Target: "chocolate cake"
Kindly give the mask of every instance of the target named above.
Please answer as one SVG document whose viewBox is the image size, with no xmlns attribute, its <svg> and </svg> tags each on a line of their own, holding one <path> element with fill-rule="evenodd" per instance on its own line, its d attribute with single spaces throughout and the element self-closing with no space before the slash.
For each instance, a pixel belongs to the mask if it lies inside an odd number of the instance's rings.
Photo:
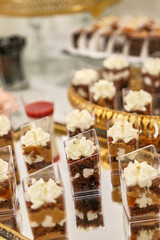
<svg viewBox="0 0 160 240">
<path fill-rule="evenodd" d="M 148 33 L 145 31 L 141 31 L 143 32 L 138 32 L 132 33 L 132 35 L 128 37 L 129 43 L 129 55 L 132 56 L 140 56 L 141 54 L 142 49 L 144 44 L 144 42 L 147 38 L 148 37 Z"/>
<path fill-rule="evenodd" d="M 91 227 L 93 228 L 97 228 L 103 226 L 104 226 L 102 210 L 101 196 L 97 195 L 89 195 L 82 198 L 76 198 L 74 199 L 75 209 L 76 223 L 77 227 L 86 230 Z"/>
<path fill-rule="evenodd" d="M 50 239 L 65 238 L 66 232 L 66 216 L 64 204 L 63 192 L 63 188 L 52 179 L 51 178 L 47 181 L 44 181 L 42 178 L 36 181 L 34 180 L 32 184 L 28 186 L 28 188 L 25 193 L 25 198 L 29 217 L 30 223 L 34 237 L 35 240 L 43 240 Z M 36 191 L 37 193 L 38 191 L 39 195 L 40 202 L 36 200 Z"/>
<path fill-rule="evenodd" d="M 93 129 L 83 133 L 85 134 L 81 134 L 77 135 L 77 136 L 65 141 L 65 148 L 66 156 L 70 174 L 71 181 L 72 185 L 73 195 L 82 195 L 87 193 L 88 192 L 92 192 L 96 191 L 100 189 L 100 157 L 98 143 L 94 142 L 95 131 L 94 133 Z M 88 137 L 87 138 L 87 134 L 89 134 L 92 140 Z"/>
<path fill-rule="evenodd" d="M 119 56 L 113 55 L 104 60 L 103 65 L 104 69 L 102 74 L 103 78 L 114 83 L 114 87 L 115 86 L 117 91 L 121 91 L 123 88 L 127 88 L 129 83 L 130 77 L 130 69 L 128 61 L 123 57 Z"/>
<path fill-rule="evenodd" d="M 41 169 L 52 164 L 52 151 L 50 135 L 46 132 L 45 132 L 40 128 L 36 128 L 38 129 L 32 129 L 27 131 L 23 137 L 22 135 L 21 142 L 22 149 L 24 160 L 26 164 L 28 172 L 31 173 Z M 41 136 L 38 141 L 38 134 L 42 134 L 42 138 Z"/>
<path fill-rule="evenodd" d="M 92 69 L 80 69 L 82 70 L 77 70 L 74 74 L 71 81 L 72 86 L 77 93 L 81 96 L 88 100 L 89 98 L 89 86 L 93 83 L 97 81 L 99 77 L 97 71 Z"/>
<path fill-rule="evenodd" d="M 148 40 L 148 52 L 149 56 L 155 57 L 154 56 L 154 55 L 160 52 L 160 29 L 153 29 L 153 30 L 150 34 Z"/>
<path fill-rule="evenodd" d="M 156 169 L 155 169 L 150 165 L 145 162 L 139 163 L 139 162 L 135 160 L 134 162 L 130 162 L 126 168 L 124 168 L 124 172 L 122 175 L 122 182 L 124 195 L 123 197 L 124 205 L 128 214 L 128 217 L 131 219 L 145 218 L 150 217 L 154 217 L 158 216 L 160 207 L 160 178 Z M 145 178 L 143 178 L 143 174 L 145 174 Z M 124 204 L 127 200 L 127 205 Z M 126 200 L 125 199 L 126 196 Z"/>
<path fill-rule="evenodd" d="M 158 58 L 148 58 L 144 63 L 142 67 L 142 81 L 143 89 L 148 92 L 152 94 L 159 93 L 160 91 L 160 59 Z"/>
<path fill-rule="evenodd" d="M 135 113 L 145 115 L 150 115 L 152 111 L 152 95 L 144 90 L 136 91 L 129 90 L 129 91 L 124 92 L 123 98 L 123 102 L 124 110 L 127 112 L 131 113 Z"/>
<path fill-rule="evenodd" d="M 114 109 L 115 105 L 115 101 L 116 89 L 113 83 L 114 82 L 112 82 L 105 80 L 100 80 L 94 84 L 90 87 L 90 100 L 91 102 L 100 106 Z"/>
</svg>

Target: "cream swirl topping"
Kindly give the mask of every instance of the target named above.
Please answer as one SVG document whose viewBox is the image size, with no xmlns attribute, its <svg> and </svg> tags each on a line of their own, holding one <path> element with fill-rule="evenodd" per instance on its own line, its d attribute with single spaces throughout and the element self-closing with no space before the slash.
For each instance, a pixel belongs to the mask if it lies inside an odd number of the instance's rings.
<svg viewBox="0 0 160 240">
<path fill-rule="evenodd" d="M 28 187 L 28 189 L 25 193 L 25 198 L 27 202 L 31 202 L 32 203 L 31 208 L 33 209 L 37 209 L 41 207 L 43 205 L 47 203 L 56 203 L 56 199 L 62 194 L 63 190 L 63 188 L 57 185 L 55 181 L 52 179 L 50 178 L 46 183 L 42 178 L 37 181 L 35 180 L 32 185 Z"/>
<path fill-rule="evenodd" d="M 73 85 L 88 85 L 98 80 L 98 75 L 97 71 L 96 71 L 92 69 L 82 69 L 77 71 L 76 71 L 73 77 L 72 82 Z"/>
<path fill-rule="evenodd" d="M 4 161 L 5 160 L 0 159 L 0 182 L 1 182 L 5 181 L 8 177 L 7 170 L 8 172 L 8 162 Z"/>
<path fill-rule="evenodd" d="M 11 126 L 11 122 L 10 121 L 5 115 L 1 114 L 0 117 L 0 136 L 4 136 L 4 135 L 8 134 L 9 130 L 10 132 Z"/>
<path fill-rule="evenodd" d="M 32 129 L 27 131 L 24 136 L 23 135 L 21 139 L 22 145 L 28 146 L 31 145 L 40 145 L 44 146 L 46 145 L 49 140 L 50 142 L 50 134 L 46 132 L 42 131 L 44 130 L 40 128 L 35 128 L 37 129 Z"/>
<path fill-rule="evenodd" d="M 93 126 L 95 122 L 95 118 L 85 109 L 84 109 L 80 111 L 79 109 L 76 109 L 74 110 L 66 116 L 66 120 L 67 128 L 68 129 L 72 132 L 74 132 L 78 127 L 82 132 L 88 129 L 92 126 Z"/>
<path fill-rule="evenodd" d="M 109 69 L 113 69 L 118 70 L 128 67 L 129 65 L 128 61 L 123 57 L 114 55 L 111 56 L 104 60 L 103 65 L 105 68 Z"/>
<path fill-rule="evenodd" d="M 113 139 L 112 143 L 113 142 L 114 143 L 121 139 L 126 143 L 132 140 L 133 139 L 137 139 L 138 137 L 138 130 L 134 128 L 133 127 L 131 123 L 127 121 L 120 121 L 118 118 L 117 120 L 111 128 L 109 128 L 107 133 L 108 135 L 108 137 L 112 137 Z"/>
<path fill-rule="evenodd" d="M 148 58 L 144 63 L 142 69 L 142 73 L 148 73 L 152 75 L 156 76 L 160 74 L 160 59 L 158 58 Z"/>
<path fill-rule="evenodd" d="M 143 188 L 144 187 L 150 187 L 152 184 L 152 180 L 154 180 L 158 175 L 158 170 L 157 170 L 153 167 L 145 162 L 138 162 L 135 158 L 134 162 L 130 162 L 126 168 L 124 170 L 124 178 L 126 182 L 127 186 L 133 186 L 138 185 Z"/>
<path fill-rule="evenodd" d="M 146 111 L 147 107 L 147 105 L 151 103 L 152 102 L 152 98 L 151 94 L 143 90 L 138 91 L 134 91 L 130 90 L 128 94 L 124 97 L 124 103 L 125 101 L 124 107 L 126 111 L 134 111 L 138 110 L 142 111 Z"/>
<path fill-rule="evenodd" d="M 77 160 L 78 159 L 82 157 L 87 157 L 91 155 L 95 152 L 97 148 L 93 142 L 85 137 L 82 137 L 80 140 L 75 137 L 71 139 L 66 143 L 65 152 L 66 150 L 67 159 Z"/>
<path fill-rule="evenodd" d="M 96 102 L 97 101 L 101 98 L 105 99 L 106 98 L 111 99 L 115 96 L 116 90 L 115 86 L 114 86 L 113 82 L 111 82 L 104 80 L 100 80 L 94 84 L 90 89 L 91 93 L 93 93 L 93 98 Z"/>
</svg>

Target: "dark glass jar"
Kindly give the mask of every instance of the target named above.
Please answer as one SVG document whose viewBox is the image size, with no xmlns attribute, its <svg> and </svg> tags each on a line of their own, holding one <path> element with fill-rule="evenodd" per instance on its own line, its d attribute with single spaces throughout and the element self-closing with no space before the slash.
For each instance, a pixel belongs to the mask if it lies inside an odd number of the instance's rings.
<svg viewBox="0 0 160 240">
<path fill-rule="evenodd" d="M 26 43 L 26 39 L 20 36 L 15 35 L 10 37 L 4 38 L 0 38 L 0 73 L 2 84 L 5 87 L 11 89 L 19 89 L 23 88 L 28 85 L 27 84 L 27 80 L 26 82 L 23 66 L 23 61 L 22 57 L 23 49 Z"/>
</svg>

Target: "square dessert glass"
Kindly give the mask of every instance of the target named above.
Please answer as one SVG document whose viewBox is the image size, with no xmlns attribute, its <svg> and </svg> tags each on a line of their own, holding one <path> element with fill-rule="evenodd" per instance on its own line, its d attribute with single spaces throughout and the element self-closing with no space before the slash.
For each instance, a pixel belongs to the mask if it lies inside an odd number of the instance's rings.
<svg viewBox="0 0 160 240">
<path fill-rule="evenodd" d="M 143 106 L 147 109 L 144 110 L 141 110 L 139 109 L 127 111 L 125 107 L 126 103 L 126 100 L 125 99 L 128 94 L 130 90 L 131 89 L 125 88 L 122 89 L 123 105 L 123 109 L 125 112 L 134 113 L 145 115 L 151 115 L 152 113 L 152 106 L 153 98 L 151 98 L 151 102 L 146 104 L 146 105 Z"/>
<path fill-rule="evenodd" d="M 9 214 L 10 214 L 14 213 L 17 207 L 18 201 L 17 201 L 16 182 L 14 164 L 13 159 L 11 146 L 5 146 L 7 147 L 0 148 L 0 215 Z"/>
<path fill-rule="evenodd" d="M 20 132 L 20 138 L 23 157 L 29 174 L 39 170 L 53 163 L 52 152 L 52 143 L 51 134 L 50 123 L 50 119 L 49 117 L 45 117 L 36 121 L 28 123 L 28 124 L 22 126 Z"/>
<path fill-rule="evenodd" d="M 14 154 L 14 146 L 12 134 L 11 117 L 11 110 L 9 107 L 8 109 L 1 111 L 0 112 L 0 148 L 4 147 L 8 145 L 12 145 L 11 146 Z"/>
<path fill-rule="evenodd" d="M 125 234 L 125 239 L 127 240 L 131 240 L 148 239 L 153 239 L 158 240 L 160 236 L 160 218 L 148 219 L 136 221 L 129 221 L 124 210 L 123 211 L 123 226 Z"/>
<path fill-rule="evenodd" d="M 54 121 L 54 103 L 52 98 L 46 95 L 42 92 L 31 90 L 27 91 L 26 91 L 21 94 L 22 103 L 23 103 L 26 114 L 28 116 L 29 120 L 30 121 L 34 121 L 37 119 L 39 119 L 47 116 L 50 117 L 50 122 L 52 142 L 52 149 L 53 161 L 56 162 L 59 160 L 59 155 L 57 147 L 55 138 Z"/>
<path fill-rule="evenodd" d="M 72 186 L 72 192 L 73 196 L 85 195 L 86 194 L 93 192 L 93 193 L 99 191 L 101 187 L 101 174 L 100 153 L 100 149 L 95 129 L 90 130 L 82 133 L 75 136 L 64 141 L 64 145 L 69 173 Z M 95 151 L 90 155 L 86 157 L 82 156 L 80 156 L 75 159 L 68 158 L 66 149 L 72 141 L 80 141 L 81 139 L 85 139 L 88 141 L 92 142 L 94 147 L 95 147 Z M 86 151 L 88 150 L 86 145 Z"/>
<path fill-rule="evenodd" d="M 160 166 L 160 160 L 157 153 L 155 148 L 152 144 L 148 146 L 143 148 L 127 154 L 119 158 L 119 164 L 121 176 L 121 181 L 122 199 L 123 205 L 127 215 L 130 220 L 145 219 L 149 218 L 160 217 L 160 191 L 159 193 L 160 176 L 159 172 Z"/>
<path fill-rule="evenodd" d="M 78 197 L 73 198 L 74 202 L 74 211 L 76 224 L 77 228 L 79 228 L 87 231 L 90 228 L 94 228 L 104 227 L 103 214 L 102 199 L 100 191 L 99 193 Z"/>
<path fill-rule="evenodd" d="M 72 137 L 78 134 L 91 129 L 94 128 L 95 122 L 96 121 L 95 114 L 94 114 L 92 105 L 90 102 L 86 105 L 87 104 L 81 104 L 75 105 L 73 109 L 70 111 L 66 112 L 65 116 L 65 120 L 67 131 L 67 135 L 70 137 Z"/>
<path fill-rule="evenodd" d="M 107 137 L 108 149 L 109 161 L 111 172 L 112 174 L 119 175 L 119 165 L 118 161 L 121 156 L 130 152 L 135 151 L 138 147 L 139 140 L 139 136 L 138 119 L 137 114 L 130 114 L 132 115 L 121 117 L 121 116 L 115 119 L 112 119 L 107 122 Z M 130 123 L 130 127 L 133 131 L 130 136 L 127 132 L 127 136 L 122 136 L 124 135 L 120 132 L 119 132 L 117 126 L 114 132 L 112 130 L 112 134 L 108 132 L 110 129 L 117 125 L 118 127 L 122 127 L 123 132 L 125 128 L 125 126 L 127 127 L 126 131 L 129 131 L 129 129 L 126 125 Z"/>
<path fill-rule="evenodd" d="M 42 239 L 46 240 L 55 239 L 62 239 L 66 237 L 66 214 L 65 205 L 64 190 L 59 168 L 55 176 L 54 164 L 49 166 L 36 172 L 31 174 L 23 180 L 23 184 L 24 196 L 28 213 L 31 228 L 35 240 Z"/>
</svg>

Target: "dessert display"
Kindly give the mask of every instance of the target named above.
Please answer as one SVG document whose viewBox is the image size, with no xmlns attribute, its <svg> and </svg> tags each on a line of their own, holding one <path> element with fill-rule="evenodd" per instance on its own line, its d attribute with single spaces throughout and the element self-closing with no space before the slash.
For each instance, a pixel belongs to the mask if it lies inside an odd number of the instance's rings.
<svg viewBox="0 0 160 240">
<path fill-rule="evenodd" d="M 159 93 L 160 91 L 160 59 L 158 58 L 148 58 L 144 63 L 142 69 L 142 79 L 143 89 L 148 92 L 152 94 Z"/>
<path fill-rule="evenodd" d="M 72 86 L 79 94 L 81 96 L 87 99 L 89 99 L 89 87 L 90 85 L 98 80 L 99 76 L 96 70 L 90 69 L 80 69 L 82 70 L 77 70 L 74 74 L 71 82 Z"/>
<path fill-rule="evenodd" d="M 29 217 L 30 223 L 35 240 L 45 240 L 61 238 L 65 237 L 66 231 L 66 214 L 64 205 L 63 192 L 63 187 L 59 184 L 52 178 L 45 180 L 41 177 L 38 181 L 34 177 L 34 175 L 29 175 L 30 181 L 26 183 L 28 184 L 25 190 L 25 198 Z M 38 195 L 38 200 L 37 198 Z"/>
<path fill-rule="evenodd" d="M 101 196 L 99 195 L 90 195 L 83 197 L 74 199 L 75 211 L 76 223 L 77 227 L 86 230 L 88 230 L 88 228 L 97 228 L 103 226 L 104 226 L 102 209 Z"/>
<path fill-rule="evenodd" d="M 124 109 L 127 112 L 141 114 L 150 115 L 152 110 L 152 95 L 144 90 L 136 91 L 129 90 L 128 93 L 124 93 L 123 99 Z"/>
<path fill-rule="evenodd" d="M 124 88 L 127 88 L 129 83 L 130 77 L 130 69 L 128 61 L 127 61 L 124 57 L 120 56 L 113 55 L 104 60 L 103 64 L 104 70 L 102 73 L 103 78 L 109 81 L 111 81 L 113 82 L 115 86 L 117 91 L 121 91 L 123 87 Z"/>
<path fill-rule="evenodd" d="M 125 209 L 129 219 L 148 218 L 154 217 L 158 217 L 159 215 L 160 203 L 159 198 L 160 200 L 160 177 L 158 172 L 158 168 L 160 164 L 159 160 L 153 152 L 151 153 L 150 157 L 147 162 L 139 158 L 139 153 L 143 151 L 142 149 L 136 151 L 136 157 L 134 160 L 130 160 L 130 154 L 125 155 L 124 161 L 129 164 L 126 168 L 122 167 L 121 170 L 121 179 L 122 195 L 123 205 Z M 149 150 L 153 148 L 151 145 L 145 148 Z"/>
<path fill-rule="evenodd" d="M 16 189 L 15 172 L 14 168 L 12 155 L 10 146 L 7 146 L 3 148 L 0 148 L 0 157 L 1 155 L 0 162 L 0 215 L 6 214 L 13 214 L 16 208 L 16 203 L 17 205 L 16 198 Z"/>
<path fill-rule="evenodd" d="M 90 99 L 92 103 L 97 104 L 103 107 L 114 108 L 115 103 L 115 99 L 116 89 L 113 82 L 108 81 L 106 80 L 102 80 L 102 79 L 92 85 L 90 88 Z"/>
<path fill-rule="evenodd" d="M 127 16 L 122 17 L 116 16 L 106 16 L 89 26 L 77 30 L 72 33 L 71 43 L 71 47 L 75 50 L 81 52 L 85 50 L 85 54 L 94 53 L 104 53 L 104 55 L 112 53 L 122 53 L 129 56 L 139 57 L 153 56 L 159 52 L 160 48 L 160 25 L 159 20 L 153 19 L 149 17 L 145 16 L 135 16 L 137 17 Z"/>
<path fill-rule="evenodd" d="M 67 127 L 69 137 L 71 137 L 83 132 L 90 129 L 94 127 L 95 122 L 95 118 L 88 110 L 84 109 L 80 110 L 78 109 L 74 109 L 73 111 L 66 115 L 68 116 L 65 117 L 66 125 L 66 129 Z"/>
<path fill-rule="evenodd" d="M 74 137 L 70 138 L 64 142 L 66 157 L 68 165 L 71 180 L 72 186 L 73 195 L 79 195 L 83 193 L 92 192 L 93 192 L 100 189 L 100 157 L 99 146 L 95 131 L 94 129 L 89 130 L 89 131 L 79 134 Z"/>
<path fill-rule="evenodd" d="M 51 137 L 49 129 L 44 130 L 40 127 L 38 127 L 38 123 L 42 122 L 44 123 L 45 122 L 48 126 L 49 122 L 49 118 L 47 117 L 39 120 L 35 122 L 25 125 L 21 128 L 21 144 L 24 161 L 25 161 L 28 172 L 31 173 L 43 168 L 52 164 L 52 152 Z M 37 122 L 37 127 L 33 124 L 36 124 Z"/>
<path fill-rule="evenodd" d="M 119 118 L 114 121 L 111 120 L 108 124 L 107 137 L 108 147 L 108 151 L 110 164 L 111 172 L 117 174 L 119 173 L 119 168 L 118 161 L 121 156 L 128 153 L 133 151 L 137 149 L 138 145 L 138 130 L 136 124 L 136 115 L 134 124 L 136 125 L 133 125 L 129 122 L 124 119 L 126 118 Z"/>
</svg>

